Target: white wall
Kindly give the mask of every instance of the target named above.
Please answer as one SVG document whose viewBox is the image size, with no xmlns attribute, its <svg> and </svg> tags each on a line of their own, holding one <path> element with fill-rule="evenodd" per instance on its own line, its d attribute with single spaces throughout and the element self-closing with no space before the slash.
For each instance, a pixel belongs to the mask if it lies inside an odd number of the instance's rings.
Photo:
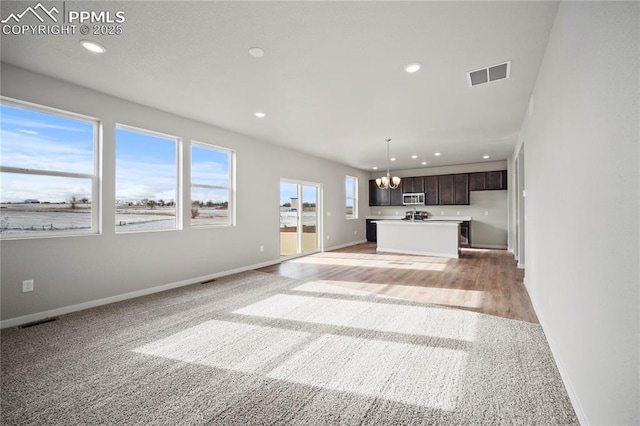
<svg viewBox="0 0 640 426">
<path fill-rule="evenodd" d="M 519 140 L 526 148 L 525 184 L 526 190 L 526 265 L 527 287 L 582 423 L 598 425 L 640 425 L 639 318 L 640 304 L 640 165 L 639 148 L 640 2 L 563 2 L 560 6 L 533 94 L 532 110 L 525 120 Z"/>
<path fill-rule="evenodd" d="M 1 241 L 1 317 L 5 326 L 25 320 L 33 320 L 51 311 L 107 298 L 117 298 L 126 293 L 150 291 L 153 287 L 187 282 L 237 269 L 279 261 L 279 187 L 280 177 L 322 183 L 324 196 L 324 248 L 345 245 L 365 239 L 364 214 L 357 220 L 345 220 L 345 174 L 359 178 L 360 213 L 368 210 L 368 173 L 282 148 L 271 144 L 160 111 L 3 64 L 1 78 L 1 95 L 102 119 L 104 128 L 103 177 L 103 231 L 101 235 Z M 192 229 L 186 224 L 184 230 L 116 235 L 114 230 L 115 168 L 114 126 L 117 122 L 179 136 L 186 142 L 193 139 L 235 149 L 237 156 L 237 227 L 206 229 Z M 35 279 L 35 292 L 21 294 L 21 281 L 25 279 Z M 183 210 L 189 218 L 188 205 Z M 265 246 L 264 252 L 259 251 L 260 244 Z"/>
<path fill-rule="evenodd" d="M 435 216 L 441 215 L 450 216 L 470 216 L 474 219 L 471 224 L 471 241 L 473 247 L 478 247 L 502 249 L 506 249 L 508 245 L 508 226 L 509 222 L 508 211 L 508 190 L 496 190 L 494 191 L 470 191 L 470 204 L 457 206 L 421 206 L 418 210 L 428 211 Z M 496 161 L 453 166 L 433 167 L 407 170 L 395 171 L 391 175 L 403 177 L 421 176 L 503 170 L 507 169 L 507 161 Z M 370 206 L 368 216 L 387 215 L 404 216 L 405 212 L 413 208 L 400 206 L 380 207 Z M 383 173 L 373 173 L 371 179 L 387 174 Z"/>
</svg>

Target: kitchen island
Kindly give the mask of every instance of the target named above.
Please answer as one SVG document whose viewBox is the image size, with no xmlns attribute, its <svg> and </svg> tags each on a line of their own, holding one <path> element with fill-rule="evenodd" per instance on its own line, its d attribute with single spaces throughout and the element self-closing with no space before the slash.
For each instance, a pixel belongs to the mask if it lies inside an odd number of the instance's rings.
<svg viewBox="0 0 640 426">
<path fill-rule="evenodd" d="M 460 226 L 462 221 L 423 221 L 395 220 L 381 220 L 376 222 L 377 226 L 377 252 L 384 252 L 454 258 L 458 258 L 460 251 Z"/>
</svg>

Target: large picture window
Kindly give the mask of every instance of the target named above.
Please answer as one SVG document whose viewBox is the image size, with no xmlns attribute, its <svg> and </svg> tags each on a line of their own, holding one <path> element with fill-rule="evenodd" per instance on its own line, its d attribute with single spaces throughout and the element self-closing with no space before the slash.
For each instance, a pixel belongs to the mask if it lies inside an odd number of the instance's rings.
<svg viewBox="0 0 640 426">
<path fill-rule="evenodd" d="M 116 233 L 129 232 L 163 230 L 178 229 L 178 159 L 179 139 L 171 136 L 121 125 L 117 125 L 116 133 Z"/>
<path fill-rule="evenodd" d="M 346 190 L 346 219 L 357 219 L 358 215 L 357 207 L 358 201 L 358 193 L 357 189 L 358 183 L 358 179 L 354 177 L 350 176 L 346 176 L 345 182 Z"/>
<path fill-rule="evenodd" d="M 234 202 L 233 179 L 233 169 L 234 155 L 233 151 L 226 149 L 196 142 L 192 142 L 191 149 L 191 226 L 200 226 L 233 225 L 233 206 Z"/>
<path fill-rule="evenodd" d="M 3 238 L 54 235 L 71 235 L 91 233 L 98 233 L 99 192 L 98 171 L 99 122 L 95 119 L 75 114 L 10 100 L 3 98 L 0 105 L 0 234 Z"/>
</svg>

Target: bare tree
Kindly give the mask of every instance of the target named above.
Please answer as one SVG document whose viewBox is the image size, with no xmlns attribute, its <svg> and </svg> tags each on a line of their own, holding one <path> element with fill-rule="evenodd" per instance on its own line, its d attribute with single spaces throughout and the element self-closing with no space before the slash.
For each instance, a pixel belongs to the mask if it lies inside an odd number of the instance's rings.
<svg viewBox="0 0 640 426">
<path fill-rule="evenodd" d="M 196 217 L 200 216 L 200 203 L 196 202 L 198 201 L 193 201 L 191 204 L 191 219 L 195 219 Z"/>
<path fill-rule="evenodd" d="M 78 201 L 77 197 L 75 195 L 70 197 L 69 202 L 72 209 L 76 209 L 76 208 Z"/>
<path fill-rule="evenodd" d="M 0 233 L 5 232 L 8 230 L 9 218 L 8 216 L 2 216 L 4 217 L 0 217 Z"/>
</svg>

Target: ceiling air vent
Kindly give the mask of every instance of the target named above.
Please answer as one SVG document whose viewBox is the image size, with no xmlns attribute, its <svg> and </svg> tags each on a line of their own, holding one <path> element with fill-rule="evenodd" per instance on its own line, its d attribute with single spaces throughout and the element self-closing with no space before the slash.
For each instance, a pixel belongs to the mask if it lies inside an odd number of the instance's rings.
<svg viewBox="0 0 640 426">
<path fill-rule="evenodd" d="M 499 80 L 509 78 L 510 76 L 510 70 L 511 60 L 503 63 L 494 65 L 484 68 L 468 72 L 467 75 L 468 81 L 470 86 L 474 86 Z"/>
</svg>

